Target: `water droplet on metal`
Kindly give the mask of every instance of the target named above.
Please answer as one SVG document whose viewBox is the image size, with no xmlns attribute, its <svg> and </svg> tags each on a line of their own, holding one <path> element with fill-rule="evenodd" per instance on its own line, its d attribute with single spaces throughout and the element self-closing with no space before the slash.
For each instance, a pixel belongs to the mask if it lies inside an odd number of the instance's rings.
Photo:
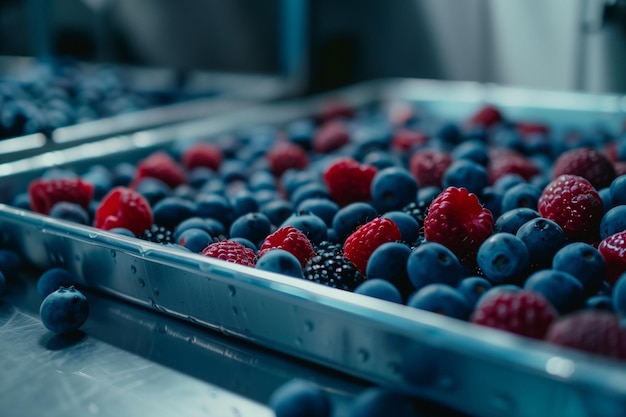
<svg viewBox="0 0 626 417">
<path fill-rule="evenodd" d="M 364 363 L 368 361 L 370 357 L 370 355 L 369 351 L 363 348 L 362 348 L 357 351 L 357 357 L 358 361 Z"/>
<path fill-rule="evenodd" d="M 239 312 L 237 307 L 235 306 L 233 306 L 232 310 L 234 315 L 238 315 L 238 311 Z"/>
<path fill-rule="evenodd" d="M 159 289 L 155 287 L 154 289 L 153 287 L 153 291 L 154 295 L 158 297 L 160 294 L 160 293 Z"/>
<path fill-rule="evenodd" d="M 130 268 L 130 272 L 133 274 L 136 274 L 137 273 L 137 269 L 133 264 Z"/>
<path fill-rule="evenodd" d="M 115 250 L 111 250 L 111 257 L 114 258 L 116 257 L 117 253 Z"/>
<path fill-rule="evenodd" d="M 305 331 L 310 333 L 311 332 L 314 330 L 314 326 L 313 322 L 307 320 L 304 325 Z"/>
<path fill-rule="evenodd" d="M 144 280 L 140 278 L 138 281 L 139 285 L 141 288 L 145 287 L 145 282 Z"/>
<path fill-rule="evenodd" d="M 88 234 L 89 238 L 93 239 L 97 237 L 98 237 L 98 233 L 94 232 L 89 232 Z"/>
<path fill-rule="evenodd" d="M 391 374 L 397 375 L 400 374 L 401 370 L 401 369 L 400 365 L 396 362 L 390 362 L 388 365 L 389 370 Z"/>
<path fill-rule="evenodd" d="M 236 287 L 232 285 L 228 285 L 228 289 L 229 293 L 231 296 L 235 296 L 236 294 Z"/>
<path fill-rule="evenodd" d="M 298 337 L 297 337 L 295 341 L 296 346 L 301 347 L 303 343 L 302 338 Z"/>
</svg>

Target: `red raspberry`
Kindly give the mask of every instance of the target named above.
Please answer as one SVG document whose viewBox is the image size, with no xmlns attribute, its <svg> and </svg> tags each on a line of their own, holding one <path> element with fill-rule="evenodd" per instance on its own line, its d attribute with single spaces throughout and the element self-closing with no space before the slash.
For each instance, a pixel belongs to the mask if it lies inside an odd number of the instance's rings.
<svg viewBox="0 0 626 417">
<path fill-rule="evenodd" d="M 392 138 L 392 150 L 399 152 L 404 152 L 409 151 L 417 146 L 425 144 L 429 138 L 423 133 L 418 131 L 407 129 L 398 129 L 394 134 Z"/>
<path fill-rule="evenodd" d="M 205 167 L 217 171 L 219 168 L 223 160 L 223 155 L 221 150 L 213 144 L 207 143 L 197 143 L 193 145 L 182 154 L 181 159 L 184 166 L 189 170 L 199 167 Z"/>
<path fill-rule="evenodd" d="M 534 176 L 539 174 L 540 170 L 528 159 L 524 156 L 512 150 L 508 149 L 499 148 L 497 149 L 490 149 L 489 154 L 489 162 L 488 169 L 489 183 L 492 184 L 500 177 L 507 174 L 515 174 L 519 175 L 528 181 Z"/>
<path fill-rule="evenodd" d="M 472 263 L 480 245 L 491 235 L 493 226 L 493 218 L 492 213 L 481 205 L 476 195 L 469 192 L 464 188 L 448 187 L 433 200 L 424 221 L 424 235 L 427 241 L 437 242 L 447 247 L 459 257 L 462 261 Z"/>
<path fill-rule="evenodd" d="M 469 320 L 473 323 L 503 330 L 520 335 L 537 339 L 543 339 L 549 327 L 557 317 L 557 313 L 553 306 L 540 294 L 526 290 L 518 291 L 504 291 L 492 296 L 478 304 Z"/>
<path fill-rule="evenodd" d="M 336 120 L 332 120 L 325 123 L 318 128 L 313 138 L 312 146 L 314 151 L 324 154 L 337 150 L 347 144 L 351 140 L 346 126 L 342 121 Z"/>
<path fill-rule="evenodd" d="M 256 255 L 253 250 L 235 241 L 229 240 L 224 240 L 212 243 L 202 250 L 201 254 L 208 257 L 220 259 L 229 262 L 251 267 L 255 267 L 256 263 Z"/>
<path fill-rule="evenodd" d="M 136 183 L 138 180 L 147 177 L 157 178 L 173 188 L 186 182 L 186 180 L 184 172 L 178 163 L 168 154 L 162 151 L 159 151 L 152 154 L 145 159 L 139 162 L 134 182 Z"/>
<path fill-rule="evenodd" d="M 489 128 L 499 123 L 504 119 L 499 109 L 494 106 L 488 105 L 483 107 L 476 113 L 471 117 L 470 122 L 471 125 L 478 125 L 487 128 Z"/>
<path fill-rule="evenodd" d="M 391 105 L 388 111 L 388 118 L 390 123 L 395 126 L 405 126 L 409 122 L 419 117 L 419 113 L 417 107 L 411 103 L 407 102 L 398 102 Z"/>
<path fill-rule="evenodd" d="M 278 229 L 267 237 L 266 238 L 260 248 L 258 256 L 259 258 L 269 251 L 275 249 L 282 249 L 289 252 L 298 258 L 303 268 L 309 260 L 316 255 L 312 245 L 310 241 L 304 233 L 292 226 L 286 226 Z"/>
<path fill-rule="evenodd" d="M 279 142 L 268 151 L 266 155 L 270 171 L 277 177 L 281 176 L 283 173 L 289 169 L 304 169 L 308 164 L 307 152 L 299 146 L 295 144 L 287 142 Z"/>
<path fill-rule="evenodd" d="M 533 135 L 540 135 L 544 136 L 548 135 L 549 131 L 549 126 L 540 123 L 526 122 L 520 122 L 516 124 L 517 131 L 523 136 L 525 137 Z"/>
<path fill-rule="evenodd" d="M 141 194 L 129 188 L 123 187 L 116 187 L 105 196 L 96 210 L 94 226 L 104 230 L 121 227 L 131 230 L 135 235 L 139 235 L 143 232 L 151 227 L 153 223 L 153 217 L 150 205 Z"/>
<path fill-rule="evenodd" d="M 557 223 L 564 230 L 565 236 L 574 240 L 594 241 L 598 237 L 600 221 L 603 215 L 603 206 L 601 198 L 590 182 L 582 177 L 573 175 L 561 175 L 546 186 L 538 202 L 538 210 L 541 216 Z"/>
<path fill-rule="evenodd" d="M 344 257 L 353 263 L 360 273 L 365 274 L 367 263 L 374 250 L 384 243 L 397 241 L 401 240 L 401 234 L 398 225 L 389 218 L 378 217 L 361 226 L 347 238 L 344 243 Z"/>
<path fill-rule="evenodd" d="M 566 174 L 579 176 L 586 179 L 597 189 L 608 187 L 616 176 L 615 169 L 612 163 L 607 156 L 591 148 L 578 148 L 562 153 L 555 162 L 553 169 L 553 179 Z"/>
<path fill-rule="evenodd" d="M 30 183 L 28 190 L 32 209 L 36 212 L 44 214 L 48 214 L 53 205 L 59 202 L 69 202 L 78 204 L 86 210 L 93 197 L 94 189 L 93 185 L 78 178 L 60 178 L 58 179 L 46 180 L 38 179 Z"/>
<path fill-rule="evenodd" d="M 341 100 L 339 99 L 333 99 L 327 101 L 323 103 L 322 107 L 317 116 L 318 122 L 323 123 L 331 120 L 340 119 L 348 119 L 354 117 L 356 111 L 350 106 Z"/>
<path fill-rule="evenodd" d="M 583 310 L 566 315 L 553 322 L 549 328 L 545 337 L 548 342 L 559 345 L 590 353 L 621 360 L 626 360 L 626 328 L 621 327 L 619 318 L 615 313 L 593 310 Z"/>
<path fill-rule="evenodd" d="M 412 155 L 409 164 L 410 171 L 420 187 L 435 186 L 440 187 L 442 183 L 443 174 L 452 162 L 452 159 L 448 152 L 426 149 L 418 151 Z"/>
<path fill-rule="evenodd" d="M 626 230 L 609 236 L 601 241 L 598 246 L 598 249 L 607 263 L 607 282 L 613 285 L 622 273 L 626 272 Z"/>
<path fill-rule="evenodd" d="M 323 178 L 329 190 L 331 196 L 334 201 L 341 206 L 360 201 L 369 201 L 371 198 L 370 185 L 377 171 L 375 167 L 368 165 L 362 165 L 352 158 L 343 158 L 333 163 L 323 174 Z"/>
</svg>

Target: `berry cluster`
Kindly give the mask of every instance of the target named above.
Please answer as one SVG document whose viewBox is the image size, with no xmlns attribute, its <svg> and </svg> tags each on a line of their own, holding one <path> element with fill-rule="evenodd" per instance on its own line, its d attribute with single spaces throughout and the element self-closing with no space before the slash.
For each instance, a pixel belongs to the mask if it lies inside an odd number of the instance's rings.
<svg viewBox="0 0 626 417">
<path fill-rule="evenodd" d="M 86 217 L 95 227 L 134 236 L 207 256 L 386 300 L 617 359 L 625 359 L 626 330 L 618 324 L 626 311 L 626 175 L 618 175 L 626 156 L 626 135 L 603 132 L 600 143 L 571 142 L 571 133 L 553 137 L 553 131 L 542 125 L 507 119 L 506 114 L 491 105 L 462 121 L 441 124 L 422 122 L 417 109 L 407 104 L 401 113 L 383 107 L 360 112 L 335 103 L 316 117 L 281 127 L 255 127 L 211 142 L 179 145 L 150 154 L 133 166 L 125 162 L 111 168 L 94 167 L 82 175 L 74 172 L 50 173 L 30 184 L 28 198 L 17 196 L 14 204 L 69 220 Z M 73 204 L 72 210 L 54 210 L 60 202 Z"/>
</svg>

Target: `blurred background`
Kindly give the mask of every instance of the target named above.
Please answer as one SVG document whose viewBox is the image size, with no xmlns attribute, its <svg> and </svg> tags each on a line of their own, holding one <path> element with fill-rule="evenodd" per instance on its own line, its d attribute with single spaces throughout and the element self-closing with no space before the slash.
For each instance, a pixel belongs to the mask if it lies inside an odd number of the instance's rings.
<svg viewBox="0 0 626 417">
<path fill-rule="evenodd" d="M 188 69 L 204 69 L 229 72 L 282 73 L 303 78 L 306 94 L 374 78 L 387 77 L 413 77 L 449 80 L 466 80 L 551 89 L 602 92 L 626 92 L 626 1 L 620 0 L 394 0 L 176 0 L 1 0 L 0 5 L 0 55 L 71 55 L 83 60 L 130 63 Z"/>
</svg>

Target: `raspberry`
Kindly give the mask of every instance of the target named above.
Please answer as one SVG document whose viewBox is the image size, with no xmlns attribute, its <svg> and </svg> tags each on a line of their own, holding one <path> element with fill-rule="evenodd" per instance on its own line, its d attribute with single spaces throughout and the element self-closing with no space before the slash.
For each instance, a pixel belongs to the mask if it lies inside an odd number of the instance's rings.
<svg viewBox="0 0 626 417">
<path fill-rule="evenodd" d="M 489 160 L 488 171 L 489 183 L 492 184 L 501 177 L 507 174 L 515 174 L 519 175 L 527 181 L 540 172 L 538 168 L 529 160 L 524 156 L 515 151 L 508 149 L 489 149 Z"/>
<path fill-rule="evenodd" d="M 582 310 L 562 317 L 551 324 L 544 339 L 551 343 L 590 353 L 621 360 L 626 360 L 626 328 L 620 327 L 619 317 L 611 312 L 588 310 Z"/>
<path fill-rule="evenodd" d="M 362 165 L 352 158 L 343 158 L 333 163 L 323 174 L 323 178 L 329 190 L 331 196 L 334 201 L 342 207 L 354 202 L 365 201 L 369 201 L 371 198 L 370 185 L 377 171 L 375 167 L 368 165 Z"/>
<path fill-rule="evenodd" d="M 260 248 L 258 256 L 259 258 L 269 251 L 275 249 L 283 249 L 293 254 L 300 262 L 303 269 L 309 259 L 315 256 L 315 252 L 310 241 L 304 233 L 292 226 L 285 226 L 278 229 L 273 233 L 266 237 Z"/>
<path fill-rule="evenodd" d="M 163 151 L 159 151 L 152 154 L 143 160 L 139 162 L 137 169 L 135 180 L 135 184 L 140 179 L 147 177 L 157 178 L 167 184 L 169 187 L 173 188 L 186 182 L 185 174 L 180 166 L 173 158 Z"/>
<path fill-rule="evenodd" d="M 344 146 L 351 140 L 347 128 L 343 122 L 335 120 L 328 121 L 319 127 L 313 138 L 313 147 L 314 151 L 324 154 L 334 151 Z"/>
<path fill-rule="evenodd" d="M 554 164 L 553 171 L 553 179 L 565 174 L 581 176 L 586 179 L 598 190 L 609 186 L 616 175 L 615 169 L 612 163 L 607 156 L 591 148 L 578 148 L 566 152 L 560 155 Z"/>
<path fill-rule="evenodd" d="M 626 272 L 626 230 L 609 236 L 600 242 L 598 246 L 599 251 L 606 262 L 607 268 L 607 282 L 612 285 L 614 284 L 622 273 Z"/>
<path fill-rule="evenodd" d="M 391 143 L 392 150 L 399 152 L 404 152 L 409 151 L 414 148 L 418 146 L 423 145 L 428 141 L 428 137 L 424 133 L 417 131 L 404 128 L 397 130 L 394 134 L 392 138 L 392 145 Z"/>
<path fill-rule="evenodd" d="M 287 142 L 280 142 L 272 147 L 267 153 L 266 156 L 270 170 L 275 176 L 279 177 L 286 171 L 289 169 L 304 169 L 308 164 L 308 158 L 304 149 L 297 145 Z"/>
<path fill-rule="evenodd" d="M 441 187 L 443 175 L 448 166 L 453 162 L 451 157 L 447 152 L 425 149 L 416 152 L 411 157 L 409 163 L 409 168 L 411 173 L 417 181 L 421 188 L 432 186 Z"/>
<path fill-rule="evenodd" d="M 540 294 L 525 290 L 517 291 L 502 291 L 482 301 L 480 300 L 470 319 L 472 323 L 494 328 L 537 339 L 543 339 L 549 327 L 557 317 L 557 313 L 553 306 Z"/>
<path fill-rule="evenodd" d="M 130 230 L 137 236 L 150 227 L 153 223 L 153 217 L 151 208 L 149 204 L 141 194 L 129 188 L 123 187 L 116 187 L 107 194 L 103 199 L 96 210 L 94 223 L 95 227 L 105 230 L 122 227 Z"/>
<path fill-rule="evenodd" d="M 344 245 L 344 256 L 353 263 L 362 274 L 366 272 L 367 263 L 374 250 L 384 243 L 397 241 L 401 241 L 401 234 L 397 224 L 390 219 L 379 217 L 361 226 L 354 232 L 346 238 Z"/>
<path fill-rule="evenodd" d="M 529 122 L 520 122 L 515 125 L 516 129 L 522 136 L 526 137 L 534 135 L 538 135 L 547 136 L 549 133 L 549 127 L 545 124 Z"/>
<path fill-rule="evenodd" d="M 304 269 L 304 278 L 311 281 L 334 288 L 341 289 L 347 291 L 354 291 L 365 279 L 363 275 L 358 271 L 354 264 L 343 256 L 343 249 L 341 244 L 334 244 L 327 241 L 323 241 L 315 248 L 317 255 L 309 260 Z"/>
<path fill-rule="evenodd" d="M 321 123 L 337 119 L 349 119 L 355 116 L 355 110 L 347 104 L 340 99 L 332 99 L 324 102 L 321 109 L 317 115 L 316 119 Z"/>
<path fill-rule="evenodd" d="M 213 144 L 205 143 L 198 143 L 193 145 L 182 154 L 181 159 L 184 166 L 189 170 L 199 167 L 204 167 L 209 168 L 214 171 L 218 170 L 223 160 L 223 155 L 220 149 Z"/>
<path fill-rule="evenodd" d="M 69 202 L 79 204 L 82 208 L 87 209 L 93 197 L 94 189 L 93 185 L 78 178 L 60 178 L 49 180 L 36 180 L 30 183 L 28 190 L 31 207 L 36 213 L 49 214 L 51 208 L 58 202 Z"/>
<path fill-rule="evenodd" d="M 424 235 L 427 241 L 437 242 L 447 247 L 464 262 L 471 262 L 483 241 L 491 235 L 493 226 L 493 218 L 492 213 L 481 205 L 476 195 L 468 192 L 465 188 L 449 187 L 438 196 L 431 203 L 424 221 Z"/>
<path fill-rule="evenodd" d="M 474 125 L 478 125 L 487 128 L 489 128 L 499 123 L 504 119 L 499 109 L 494 106 L 486 105 L 473 115 L 470 120 L 470 124 Z"/>
<path fill-rule="evenodd" d="M 557 223 L 564 231 L 566 237 L 574 240 L 593 241 L 599 233 L 599 227 L 603 214 L 603 206 L 601 198 L 590 182 L 582 177 L 573 175 L 561 175 L 547 185 L 538 201 L 538 212 L 544 217 Z"/>
<path fill-rule="evenodd" d="M 208 257 L 220 259 L 229 262 L 251 267 L 255 267 L 257 257 L 254 251 L 240 243 L 232 240 L 223 240 L 221 241 L 212 243 L 202 250 L 201 254 Z"/>
</svg>

